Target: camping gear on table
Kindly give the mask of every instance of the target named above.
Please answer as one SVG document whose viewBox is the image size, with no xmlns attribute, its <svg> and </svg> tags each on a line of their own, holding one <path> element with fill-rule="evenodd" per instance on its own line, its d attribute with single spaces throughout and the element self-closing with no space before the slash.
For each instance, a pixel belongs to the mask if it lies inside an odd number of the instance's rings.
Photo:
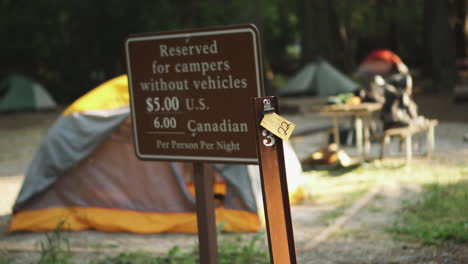
<svg viewBox="0 0 468 264">
<path fill-rule="evenodd" d="M 127 76 L 123 75 L 104 83 L 80 98 L 67 108 L 48 131 L 26 174 L 24 182 L 16 201 L 7 231 L 52 231 L 64 220 L 63 229 L 74 230 L 95 229 L 101 231 L 147 233 L 176 232 L 192 233 L 197 232 L 197 223 L 195 198 L 191 189 L 193 170 L 191 163 L 173 162 L 141 161 L 137 158 L 134 151 L 130 112 Z M 217 224 L 224 222 L 223 230 L 239 232 L 256 232 L 260 227 L 260 222 L 257 212 L 257 195 L 254 191 L 255 180 L 245 165 L 204 164 L 206 173 L 212 174 L 216 178 L 215 193 L 217 206 L 215 210 Z M 290 177 L 300 177 L 296 170 Z"/>
<path fill-rule="evenodd" d="M 357 105 L 361 103 L 362 101 L 361 97 L 357 96 L 353 93 L 343 93 L 335 96 L 331 96 L 327 98 L 326 104 L 329 105 L 343 104 L 352 105 Z"/>
<path fill-rule="evenodd" d="M 28 111 L 47 110 L 55 109 L 57 106 L 55 102 L 44 87 L 38 83 L 26 77 L 18 75 L 11 75 L 0 82 L 0 112 Z"/>
</svg>

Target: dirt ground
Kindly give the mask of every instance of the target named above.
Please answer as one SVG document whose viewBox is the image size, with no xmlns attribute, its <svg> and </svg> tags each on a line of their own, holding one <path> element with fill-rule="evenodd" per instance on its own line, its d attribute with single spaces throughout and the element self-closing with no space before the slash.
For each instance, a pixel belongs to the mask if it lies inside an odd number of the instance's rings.
<svg viewBox="0 0 468 264">
<path fill-rule="evenodd" d="M 438 247 L 405 242 L 392 239 L 384 230 L 395 218 L 404 201 L 417 198 L 421 188 L 418 184 L 404 184 L 388 179 L 378 184 L 376 194 L 354 215 L 348 219 L 339 230 L 319 243 L 312 250 L 307 247 L 331 224 L 323 221 L 321 216 L 336 209 L 328 206 L 321 206 L 306 202 L 292 207 L 292 213 L 298 263 L 341 264 L 404 264 L 468 263 L 468 246 L 448 243 Z M 59 114 L 57 111 L 44 113 L 21 113 L 0 115 L 0 231 L 6 226 L 13 204 L 22 182 L 23 176 L 43 136 Z M 125 251 L 142 250 L 158 254 L 162 254 L 175 245 L 185 248 L 192 248 L 197 240 L 197 235 L 177 234 L 165 234 L 143 235 L 89 231 L 66 233 L 77 263 L 84 263 L 99 256 Z M 415 162 L 427 163 L 429 167 L 432 162 L 465 162 L 468 157 L 468 144 L 463 138 L 468 132 L 468 103 L 454 104 L 451 96 L 419 95 L 415 98 L 419 106 L 420 113 L 431 118 L 437 118 L 441 122 L 436 131 L 436 151 L 432 161 L 415 160 Z M 37 250 L 40 241 L 45 239 L 44 233 L 22 233 L 8 234 L 0 233 L 0 253 L 5 252 L 14 258 L 13 263 L 35 263 L 39 255 Z M 320 136 L 292 145 L 301 159 L 319 145 Z M 322 120 L 315 120 L 316 116 L 302 113 L 290 116 L 299 127 L 312 122 L 325 122 Z"/>
</svg>

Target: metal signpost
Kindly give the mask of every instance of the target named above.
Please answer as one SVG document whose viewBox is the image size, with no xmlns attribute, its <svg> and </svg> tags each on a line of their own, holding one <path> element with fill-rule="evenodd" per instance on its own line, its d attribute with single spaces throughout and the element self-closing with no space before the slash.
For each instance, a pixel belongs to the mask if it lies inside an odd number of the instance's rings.
<svg viewBox="0 0 468 264">
<path fill-rule="evenodd" d="M 189 161 L 194 163 L 200 254 L 200 264 L 217 264 L 216 232 L 212 183 L 213 179 L 203 174 L 203 162 L 254 164 L 258 163 L 255 136 L 255 126 L 249 99 L 263 95 L 262 71 L 258 31 L 251 25 L 150 34 L 130 35 L 125 42 L 126 60 L 131 100 L 136 155 L 140 158 L 150 160 Z"/>
</svg>

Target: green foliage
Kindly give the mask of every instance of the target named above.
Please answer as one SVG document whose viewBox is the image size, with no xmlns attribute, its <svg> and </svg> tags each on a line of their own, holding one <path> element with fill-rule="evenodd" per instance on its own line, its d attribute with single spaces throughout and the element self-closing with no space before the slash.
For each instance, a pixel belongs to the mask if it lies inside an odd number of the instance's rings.
<svg viewBox="0 0 468 264">
<path fill-rule="evenodd" d="M 176 246 L 169 250 L 169 251 L 166 256 L 160 257 L 157 258 L 158 262 L 155 263 L 160 264 L 193 264 L 197 263 L 198 257 L 198 253 L 195 249 L 189 252 L 185 252 L 180 249 L 180 248 Z"/>
<path fill-rule="evenodd" d="M 250 240 L 245 240 L 242 236 L 238 235 L 234 235 L 233 237 L 221 237 L 219 245 L 219 264 L 243 264 L 247 263 L 258 264 L 266 264 L 270 262 L 268 252 L 264 246 L 262 246 L 262 233 L 257 233 L 250 238 Z"/>
<path fill-rule="evenodd" d="M 189 263 L 185 261 L 184 262 L 166 262 L 161 258 L 157 258 L 145 252 L 136 251 L 136 252 L 121 253 L 113 257 L 109 257 L 92 262 L 94 264 L 157 264 L 168 263 L 166 264 L 175 263 Z M 180 261 L 180 256 L 173 256 L 174 253 L 169 251 L 168 256 L 170 255 L 174 257 L 179 261 Z M 170 251 L 178 251 L 176 248 Z"/>
<path fill-rule="evenodd" d="M 22 73 L 39 80 L 59 102 L 69 103 L 102 82 L 125 72 L 123 45 L 126 36 L 133 33 L 156 32 L 237 24 L 254 23 L 262 27 L 262 39 L 269 44 L 265 46 L 269 57 L 282 56 L 285 52 L 285 44 L 294 42 L 294 31 L 292 27 L 294 20 L 292 0 L 258 0 L 253 3 L 247 0 L 229 1 L 202 0 L 196 1 L 168 0 L 154 1 L 141 0 L 137 1 L 121 0 L 81 1 L 45 0 L 41 1 L 0 1 L 0 34 L 8 36 L 8 40 L 1 43 L 0 48 L 5 51 L 0 62 L 0 80 L 3 74 Z"/>
<path fill-rule="evenodd" d="M 217 227 L 218 237 L 218 255 L 220 264 L 263 264 L 269 263 L 268 253 L 265 246 L 262 244 L 261 240 L 263 233 L 259 233 L 252 235 L 230 234 L 225 235 L 221 234 L 224 224 L 222 223 Z M 156 257 L 146 252 L 141 251 L 131 252 L 122 252 L 116 256 L 106 257 L 92 261 L 91 264 L 194 264 L 198 263 L 198 244 L 193 249 L 185 251 L 176 246 L 170 249 L 165 255 Z M 63 235 L 62 228 L 65 222 L 61 221 L 57 226 L 52 233 L 47 233 L 45 241 L 40 241 L 40 258 L 37 264 L 72 264 L 72 257 L 68 239 Z M 0 251 L 0 264 L 7 264 L 12 260 L 7 254 Z M 249 239 L 245 238 L 252 237 Z"/>
<path fill-rule="evenodd" d="M 427 185 L 421 200 L 415 203 L 407 204 L 403 213 L 399 220 L 388 230 L 404 239 L 415 240 L 430 244 L 440 244 L 445 241 L 451 240 L 462 243 L 468 243 L 468 211 L 464 209 L 468 203 L 468 182 L 464 181 L 445 185 L 440 183 Z"/>
<path fill-rule="evenodd" d="M 46 240 L 40 242 L 40 249 L 41 247 L 40 255 L 40 259 L 38 264 L 71 264 L 71 255 L 69 246 L 69 242 L 67 238 L 63 236 L 61 229 L 64 223 L 62 220 L 52 233 L 46 235 Z"/>
<path fill-rule="evenodd" d="M 129 252 L 121 253 L 114 257 L 109 257 L 98 260 L 91 264 L 195 264 L 197 256 L 190 252 L 184 252 L 178 247 L 173 247 L 165 256 L 157 257 L 153 256 L 146 252 L 136 251 L 138 252 Z"/>
<path fill-rule="evenodd" d="M 286 85 L 288 80 L 287 79 L 284 75 L 280 74 L 275 74 L 273 80 L 272 78 L 271 83 L 272 87 L 278 88 L 283 87 Z"/>
<path fill-rule="evenodd" d="M 0 79 L 7 73 L 23 73 L 40 81 L 60 103 L 69 103 L 102 82 L 125 72 L 123 45 L 124 38 L 132 33 L 156 32 L 237 24 L 254 23 L 260 28 L 263 53 L 267 63 L 276 72 L 291 74 L 297 70 L 297 59 L 301 52 L 309 49 L 319 40 L 326 37 L 330 30 L 317 31 L 331 21 L 318 21 L 301 26 L 305 30 L 299 30 L 301 5 L 320 1 L 292 0 L 245 0 L 231 1 L 199 0 L 195 1 L 169 0 L 152 1 L 146 0 L 131 1 L 126 0 L 76 1 L 53 0 L 31 1 L 17 1 L 5 0 L 0 2 L 0 34 L 9 40 L 1 42 L 0 47 L 4 52 L 0 61 Z M 330 53 L 338 55 L 334 66 L 352 71 L 362 58 L 375 48 L 388 48 L 400 55 L 404 61 L 412 65 L 417 64 L 422 65 L 428 55 L 423 54 L 428 41 L 423 40 L 424 30 L 424 6 L 427 1 L 419 0 L 407 1 L 403 0 L 385 1 L 335 1 L 324 1 L 331 4 L 334 11 L 332 22 L 337 24 L 332 43 L 343 42 L 343 45 L 334 45 Z M 312 44 L 299 48 L 300 39 L 312 38 Z M 320 56 L 325 57 L 322 50 Z"/>
<path fill-rule="evenodd" d="M 424 44 L 422 38 L 423 25 L 422 21 L 423 17 L 423 0 L 406 1 L 402 0 L 397 0 L 393 1 L 333 1 L 338 14 L 338 22 L 349 47 L 354 50 L 357 62 L 373 49 L 380 48 L 387 48 L 392 50 L 399 54 L 405 62 L 413 63 L 421 60 L 421 48 Z"/>
<path fill-rule="evenodd" d="M 257 233 L 249 239 L 245 239 L 242 235 L 237 234 L 219 235 L 218 251 L 219 263 L 222 264 L 265 264 L 269 263 L 269 256 L 267 250 L 261 243 L 262 233 Z M 100 259 L 91 264 L 194 264 L 198 263 L 198 246 L 195 246 L 192 250 L 184 251 L 177 246 L 170 249 L 166 255 L 157 257 L 145 252 L 137 252 L 121 253 L 117 256 Z"/>
<path fill-rule="evenodd" d="M 0 250 L 0 264 L 7 264 L 11 263 L 12 259 L 13 260 L 12 258 L 6 251 Z"/>
</svg>

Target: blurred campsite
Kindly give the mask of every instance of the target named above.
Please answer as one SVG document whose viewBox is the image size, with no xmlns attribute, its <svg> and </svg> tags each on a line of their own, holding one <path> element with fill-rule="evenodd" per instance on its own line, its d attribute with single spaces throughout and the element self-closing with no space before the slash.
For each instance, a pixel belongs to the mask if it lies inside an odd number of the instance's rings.
<svg viewBox="0 0 468 264">
<path fill-rule="evenodd" d="M 57 263 L 42 261 L 49 251 L 65 252 L 78 263 L 151 263 L 122 252 L 146 252 L 168 258 L 155 263 L 168 263 L 180 257 L 179 247 L 185 250 L 196 247 L 197 217 L 193 167 L 191 163 L 141 160 L 135 156 L 124 42 L 128 34 L 160 32 L 253 23 L 260 31 L 266 95 L 278 95 L 280 115 L 297 125 L 289 141 L 284 142 L 285 165 L 297 255 L 300 263 L 468 263 L 468 211 L 464 209 L 468 199 L 468 0 L 328 0 L 255 0 L 251 1 L 179 0 L 24 1 L 0 0 L 0 50 L 0 231 L 0 263 Z M 262 186 L 257 165 L 205 163 L 206 175 L 214 179 L 213 187 L 218 238 L 235 238 L 226 245 L 220 243 L 219 251 L 233 260 L 234 248 L 242 254 L 260 252 L 262 262 L 241 259 L 233 263 L 268 263 L 268 252 Z M 42 242 L 60 242 L 62 233 L 70 239 L 55 248 Z M 198 254 L 196 248 L 189 255 L 194 264 Z M 249 247 L 239 246 L 250 237 Z M 114 260 L 96 258 L 116 255 Z M 118 257 L 135 259 L 121 262 Z"/>
<path fill-rule="evenodd" d="M 261 30 L 264 59 L 267 71 L 267 94 L 273 94 L 284 85 L 286 79 L 319 56 L 346 75 L 352 73 L 367 54 L 377 48 L 389 49 L 399 55 L 411 70 L 431 81 L 425 83 L 428 91 L 453 93 L 457 79 L 457 65 L 466 67 L 467 45 L 466 0 L 418 0 L 412 1 L 390 0 L 347 1 L 307 1 L 303 0 L 271 1 L 260 0 L 250 1 L 243 0 L 227 3 L 210 0 L 184 1 L 130 1 L 126 0 L 110 1 L 64 1 L 50 0 L 30 2 L 2 0 L 0 4 L 0 33 L 5 37 L 0 46 L 3 51 L 0 63 L 0 81 L 13 73 L 27 76 L 42 84 L 59 104 L 68 104 L 103 82 L 125 72 L 123 56 L 123 41 L 129 33 L 157 32 L 189 28 L 209 27 L 233 24 L 254 23 Z"/>
</svg>

